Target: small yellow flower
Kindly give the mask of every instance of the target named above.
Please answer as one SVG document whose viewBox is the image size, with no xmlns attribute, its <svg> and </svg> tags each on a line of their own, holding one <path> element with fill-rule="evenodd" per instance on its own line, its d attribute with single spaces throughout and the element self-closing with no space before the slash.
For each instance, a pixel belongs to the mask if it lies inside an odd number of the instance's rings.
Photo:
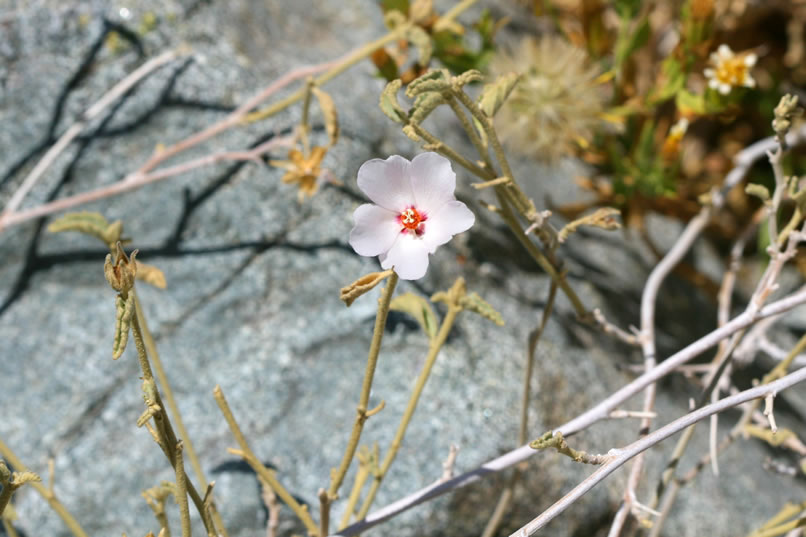
<svg viewBox="0 0 806 537">
<path fill-rule="evenodd" d="M 322 172 L 321 168 L 321 164 L 328 148 L 316 146 L 314 146 L 307 158 L 298 149 L 293 149 L 288 152 L 288 161 L 272 161 L 271 164 L 286 170 L 286 174 L 282 178 L 283 182 L 289 184 L 296 183 L 299 189 L 298 196 L 301 202 L 307 196 L 312 196 L 318 191 L 318 180 Z"/>
<path fill-rule="evenodd" d="M 713 66 L 705 69 L 704 74 L 708 80 L 709 87 L 724 95 L 728 95 L 733 87 L 755 87 L 755 81 L 749 71 L 756 64 L 757 56 L 753 53 L 735 55 L 728 45 L 723 44 L 718 47 L 717 51 L 711 54 L 710 61 Z"/>
</svg>

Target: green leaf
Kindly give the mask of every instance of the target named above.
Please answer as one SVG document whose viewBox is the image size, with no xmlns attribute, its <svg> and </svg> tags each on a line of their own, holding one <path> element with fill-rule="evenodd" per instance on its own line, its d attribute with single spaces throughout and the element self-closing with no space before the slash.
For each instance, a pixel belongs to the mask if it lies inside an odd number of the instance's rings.
<svg viewBox="0 0 806 537">
<path fill-rule="evenodd" d="M 518 82 L 520 78 L 518 74 L 514 73 L 510 73 L 502 76 L 493 82 L 485 85 L 479 99 L 479 105 L 482 111 L 489 117 L 493 117 L 503 104 Z"/>
<path fill-rule="evenodd" d="M 676 95 L 675 99 L 676 105 L 681 114 L 685 116 L 698 115 L 705 115 L 708 110 L 705 97 L 706 96 L 694 94 L 685 89 L 681 89 Z"/>
<path fill-rule="evenodd" d="M 408 292 L 395 297 L 391 302 L 390 309 L 408 314 L 416 320 L 430 339 L 435 338 L 438 328 L 438 320 L 429 302 L 421 296 Z"/>
<path fill-rule="evenodd" d="M 505 20 L 494 21 L 490 13 L 486 8 L 477 22 L 473 24 L 473 28 L 478 32 L 481 42 L 475 50 L 470 46 L 464 36 L 456 32 L 447 29 L 437 28 L 433 34 L 434 56 L 453 73 L 461 73 L 471 69 L 483 70 L 489 62 L 495 52 L 494 36 Z"/>
<path fill-rule="evenodd" d="M 670 56 L 663 61 L 660 80 L 662 85 L 655 90 L 649 100 L 649 104 L 653 104 L 670 98 L 674 96 L 684 87 L 686 80 L 686 75 L 680 62 L 674 56 Z"/>
<path fill-rule="evenodd" d="M 410 6 L 409 0 L 381 0 L 380 4 L 382 9 L 383 13 L 387 13 L 391 11 L 398 11 L 403 14 L 407 16 L 409 12 Z"/>
<path fill-rule="evenodd" d="M 633 32 L 628 36 L 621 36 L 616 44 L 615 57 L 615 63 L 618 68 L 631 54 L 646 44 L 650 36 L 651 28 L 647 17 L 644 17 Z M 622 24 L 627 24 L 629 21 L 622 20 Z"/>
<path fill-rule="evenodd" d="M 395 60 L 388 54 L 384 48 L 380 48 L 371 54 L 371 60 L 378 70 L 379 76 L 390 82 L 398 78 L 399 74 L 398 66 Z"/>
<path fill-rule="evenodd" d="M 380 108 L 386 116 L 398 123 L 407 123 L 408 119 L 407 114 L 400 106 L 397 99 L 397 93 L 402 86 L 402 82 L 399 78 L 388 83 L 382 92 L 380 98 Z"/>
<path fill-rule="evenodd" d="M 623 17 L 630 17 L 637 12 L 640 6 L 641 0 L 614 0 L 614 6 L 617 12 Z"/>
</svg>

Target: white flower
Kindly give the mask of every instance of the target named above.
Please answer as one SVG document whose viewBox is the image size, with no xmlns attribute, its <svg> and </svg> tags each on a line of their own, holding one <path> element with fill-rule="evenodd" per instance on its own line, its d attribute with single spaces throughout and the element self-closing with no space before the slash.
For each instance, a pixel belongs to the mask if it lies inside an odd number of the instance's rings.
<svg viewBox="0 0 806 537">
<path fill-rule="evenodd" d="M 358 187 L 375 203 L 361 205 L 354 212 L 355 225 L 351 231 L 349 243 L 357 253 L 363 256 L 378 256 L 382 267 L 386 269 L 393 268 L 401 279 L 414 280 L 424 276 L 428 265 L 428 257 L 439 246 L 448 242 L 454 235 L 467 230 L 473 225 L 475 218 L 472 212 L 454 196 L 456 177 L 449 160 L 433 152 L 419 154 L 410 162 L 405 158 L 394 155 L 385 160 L 373 159 L 363 163 L 358 172 Z"/>
<path fill-rule="evenodd" d="M 756 64 L 757 56 L 753 53 L 743 54 L 736 56 L 727 44 L 721 44 L 716 51 L 710 55 L 710 60 L 714 67 L 705 69 L 704 74 L 708 80 L 708 86 L 724 95 L 730 94 L 732 87 L 755 87 L 755 81 L 749 71 Z"/>
</svg>

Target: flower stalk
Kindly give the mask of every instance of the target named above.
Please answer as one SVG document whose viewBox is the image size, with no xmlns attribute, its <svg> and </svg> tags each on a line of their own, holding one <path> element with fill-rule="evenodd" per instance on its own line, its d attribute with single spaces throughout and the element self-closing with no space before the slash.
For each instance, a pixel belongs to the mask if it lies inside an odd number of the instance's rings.
<svg viewBox="0 0 806 537">
<path fill-rule="evenodd" d="M 390 307 L 391 298 L 398 281 L 397 273 L 393 273 L 389 277 L 380 297 L 376 317 L 372 341 L 371 343 L 356 416 L 344 455 L 338 468 L 332 473 L 331 482 L 327 492 L 326 499 L 322 501 L 322 509 L 328 512 L 333 501 L 338 498 L 338 492 L 355 455 L 364 425 L 368 417 L 368 406 L 370 393 L 387 318 Z M 324 512 L 319 516 L 326 516 Z"/>
<path fill-rule="evenodd" d="M 373 503 L 381 484 L 397 454 L 419 401 L 421 395 L 430 375 L 438 355 L 448 336 L 453 326 L 457 316 L 463 309 L 459 301 L 465 293 L 465 286 L 463 278 L 458 278 L 448 293 L 449 299 L 448 310 L 435 337 L 430 343 L 428 355 L 413 390 L 392 442 L 386 454 L 379 470 L 375 475 L 369 491 L 357 515 L 359 520 L 366 516 Z"/>
</svg>

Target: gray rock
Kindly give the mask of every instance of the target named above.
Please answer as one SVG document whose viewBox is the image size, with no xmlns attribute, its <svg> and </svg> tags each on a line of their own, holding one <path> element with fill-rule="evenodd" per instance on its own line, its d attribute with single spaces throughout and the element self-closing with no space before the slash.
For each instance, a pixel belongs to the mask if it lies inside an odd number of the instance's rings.
<svg viewBox="0 0 806 537">
<path fill-rule="evenodd" d="M 230 164 L 215 166 L 84 207 L 123 221 L 143 260 L 161 267 L 169 281 L 168 290 L 138 287 L 187 426 L 208 477 L 216 480 L 217 503 L 232 536 L 262 534 L 264 521 L 256 482 L 250 474 L 212 470 L 234 459 L 226 450 L 234 441 L 212 398 L 212 388 L 220 383 L 256 454 L 276 467 L 281 481 L 317 513 L 316 493 L 341 458 L 353 419 L 373 325 L 377 290 L 346 309 L 337 297 L 339 288 L 378 265 L 356 255 L 347 246 L 358 166 L 367 159 L 396 152 L 410 157 L 419 150 L 376 107 L 382 83 L 365 61 L 327 86 L 338 107 L 345 135 L 324 161 L 347 190 L 327 187 L 304 205 L 297 202 L 295 188 L 280 184 L 281 171 L 247 164 L 232 172 Z M 144 535 L 158 526 L 139 492 L 174 476 L 149 434 L 133 425 L 143 408 L 134 348 L 117 361 L 110 360 L 115 296 L 102 277 L 103 249 L 91 239 L 74 234 L 40 235 L 32 266 L 26 263 L 36 224 L 25 224 L 0 234 L 0 337 L 6 357 L 0 400 L 0 437 L 35 471 L 46 474 L 48 456 L 55 460 L 57 494 L 90 534 Z M 5 169 L 43 140 L 56 99 L 102 30 L 102 15 L 136 28 L 146 14 L 156 15 L 156 27 L 141 37 L 148 55 L 187 41 L 197 58 L 176 80 L 172 95 L 205 103 L 233 106 L 291 68 L 336 57 L 383 33 L 382 18 L 374 2 L 139 2 L 134 5 L 42 0 L 27 3 L 2 21 L 9 33 L 0 36 L 0 54 L 13 58 L 2 69 L 0 159 Z M 502 329 L 471 313 L 462 314 L 434 370 L 408 434 L 375 505 L 379 507 L 438 479 L 451 443 L 462 447 L 455 469 L 462 472 L 515 447 L 526 337 L 539 320 L 549 285 L 495 218 L 473 203 L 481 224 L 437 252 L 426 279 L 399 288 L 426 295 L 449 286 L 458 275 L 502 313 L 507 323 Z M 638 354 L 575 322 L 569 302 L 562 296 L 538 351 L 529 434 L 535 437 L 585 410 L 630 380 L 626 365 L 641 362 Z M 755 442 L 744 442 L 721 458 L 723 473 L 718 480 L 707 472 L 680 498 L 666 535 L 738 535 L 758 526 L 788 499 L 803 496 L 803 485 L 762 468 L 768 450 Z M 563 248 L 572 283 L 590 307 L 601 307 L 619 325 L 638 324 L 638 299 L 652 260 L 621 233 L 582 232 Z M 111 183 L 146 160 L 157 144 L 177 141 L 223 116 L 221 111 L 166 106 L 125 134 L 95 140 L 81 153 L 60 196 Z M 387 407 L 367 424 L 361 444 L 388 446 L 428 349 L 424 335 L 407 323 L 398 323 L 386 334 L 370 405 L 385 401 Z M 372 531 L 370 535 L 462 535 L 480 533 L 507 476 L 501 475 L 421 506 Z M 516 530 L 592 471 L 553 453 L 533 457 L 500 535 Z M 714 309 L 682 282 L 673 279 L 663 290 L 659 340 L 664 355 L 711 329 Z M 551 525 L 550 535 L 604 535 L 623 492 L 624 471 L 599 486 Z M 68 98 L 57 132 L 137 64 L 135 50 L 124 42 L 116 52 L 104 47 L 91 73 Z M 566 169 L 536 171 L 533 161 L 514 159 L 516 174 L 529 178 L 529 194 L 541 202 L 549 192 L 556 203 L 577 199 Z M 60 520 L 30 488 L 16 496 L 20 527 L 29 535 L 67 535 Z M 125 103 L 106 128 L 127 124 L 155 106 L 178 63 L 152 76 Z M 574 447 L 600 453 L 635 439 L 638 424 L 606 421 L 573 438 Z M 247 146 L 269 129 L 289 129 L 300 119 L 298 105 L 264 123 L 233 131 L 194 153 Z M 695 390 L 678 378 L 663 383 L 658 399 L 659 424 L 683 414 Z M 67 151 L 30 195 L 26 207 L 46 200 L 80 149 Z M 471 150 L 448 113 L 435 116 L 432 127 L 469 154 Z M 671 440 L 649 454 L 648 484 L 654 481 L 673 446 Z M 5 203 L 37 157 L 0 186 L 0 203 Z M 683 468 L 707 450 L 706 426 L 700 427 Z M 460 196 L 474 203 L 469 174 L 459 171 Z M 303 531 L 283 509 L 281 530 L 286 534 Z M 193 209 L 183 212 L 186 189 Z M 345 482 L 344 496 L 352 482 L 353 469 Z M 175 534 L 179 523 L 170 505 Z"/>
</svg>

